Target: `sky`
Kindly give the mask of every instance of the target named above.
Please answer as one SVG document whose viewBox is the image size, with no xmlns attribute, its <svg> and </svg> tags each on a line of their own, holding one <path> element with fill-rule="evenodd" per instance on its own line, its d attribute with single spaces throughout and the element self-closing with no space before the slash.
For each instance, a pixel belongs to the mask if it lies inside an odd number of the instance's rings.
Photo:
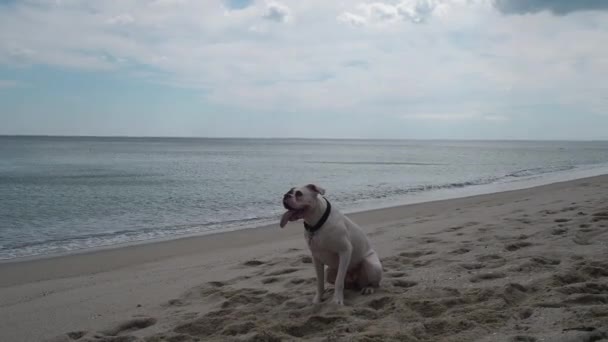
<svg viewBox="0 0 608 342">
<path fill-rule="evenodd" d="M 67 135 L 248 137 L 435 139 L 556 139 L 577 140 L 608 139 L 608 0 L 383 0 L 379 1 L 279 0 L 0 0 L 0 134 Z"/>
</svg>

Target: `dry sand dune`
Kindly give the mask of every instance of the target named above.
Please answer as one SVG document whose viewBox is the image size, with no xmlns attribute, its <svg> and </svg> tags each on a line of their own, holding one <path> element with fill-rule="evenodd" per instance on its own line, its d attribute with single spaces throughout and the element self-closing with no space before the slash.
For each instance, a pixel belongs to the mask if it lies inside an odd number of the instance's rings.
<svg viewBox="0 0 608 342">
<path fill-rule="evenodd" d="M 277 251 L 256 258 L 243 256 L 237 261 L 226 264 L 226 278 L 208 280 L 166 300 L 153 309 L 96 329 L 67 331 L 55 337 L 53 341 L 86 341 L 109 342 L 144 341 L 149 342 L 172 341 L 552 341 L 608 341 L 608 176 L 587 179 L 511 192 L 405 207 L 392 212 L 373 212 L 357 218 L 365 222 L 373 242 L 382 255 L 385 274 L 381 289 L 371 296 L 363 296 L 353 291 L 346 291 L 346 307 L 337 307 L 331 303 L 331 289 L 327 290 L 324 303 L 316 306 L 311 304 L 314 288 L 314 272 L 303 240 L 294 240 Z M 398 212 L 408 214 L 400 219 Z"/>
</svg>

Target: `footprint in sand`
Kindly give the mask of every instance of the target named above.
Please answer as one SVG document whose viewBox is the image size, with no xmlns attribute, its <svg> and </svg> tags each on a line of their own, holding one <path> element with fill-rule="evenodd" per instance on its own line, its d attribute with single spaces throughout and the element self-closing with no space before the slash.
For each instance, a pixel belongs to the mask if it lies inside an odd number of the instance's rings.
<svg viewBox="0 0 608 342">
<path fill-rule="evenodd" d="M 407 306 L 413 311 L 417 313 L 421 316 L 426 318 L 437 317 L 441 315 L 446 311 L 447 311 L 447 307 L 437 302 L 429 300 L 423 300 L 421 301 L 415 300 L 406 302 Z"/>
<path fill-rule="evenodd" d="M 573 239 L 573 242 L 579 245 L 591 245 L 592 243 L 591 239 L 593 234 L 587 233 L 589 232 L 580 231 L 575 234 L 575 235 Z"/>
<path fill-rule="evenodd" d="M 471 251 L 470 249 L 462 247 L 463 248 L 459 248 L 449 253 L 459 255 L 465 254 Z"/>
<path fill-rule="evenodd" d="M 507 276 L 503 273 L 499 272 L 494 272 L 490 273 L 484 273 L 478 274 L 470 278 L 470 281 L 474 283 L 491 280 L 500 279 L 505 277 Z"/>
<path fill-rule="evenodd" d="M 371 309 L 365 308 L 357 308 L 353 309 L 352 314 L 356 317 L 360 318 L 364 320 L 374 320 L 379 318 L 380 316 L 377 311 Z"/>
<path fill-rule="evenodd" d="M 533 314 L 534 312 L 532 308 L 524 308 L 518 311 L 518 317 L 523 320 L 530 318 Z"/>
<path fill-rule="evenodd" d="M 226 309 L 230 308 L 234 308 L 246 305 L 254 304 L 258 304 L 262 302 L 262 299 L 258 297 L 252 296 L 241 295 L 237 295 L 222 303 L 221 308 Z"/>
<path fill-rule="evenodd" d="M 562 235 L 568 232 L 568 229 L 564 228 L 556 228 L 551 231 L 552 236 L 553 235 Z"/>
<path fill-rule="evenodd" d="M 305 338 L 311 335 L 323 335 L 323 332 L 334 328 L 337 324 L 349 322 L 349 318 L 341 316 L 312 316 L 302 323 L 287 326 L 283 328 L 286 333 L 293 337 L 301 338 Z"/>
<path fill-rule="evenodd" d="M 528 247 L 533 245 L 532 243 L 524 241 L 514 243 L 506 245 L 505 248 L 506 250 L 511 252 L 516 251 L 523 248 Z"/>
<path fill-rule="evenodd" d="M 386 296 L 388 297 L 377 298 L 379 299 L 374 299 L 368 302 L 367 305 L 368 306 L 375 310 L 379 310 L 383 309 L 388 306 L 394 304 L 394 299 L 390 297 Z"/>
<path fill-rule="evenodd" d="M 482 263 L 467 263 L 463 264 L 460 264 L 461 267 L 467 270 L 476 270 L 484 268 L 486 266 Z"/>
<path fill-rule="evenodd" d="M 311 283 L 315 281 L 317 280 L 314 278 L 306 278 L 308 279 L 302 278 L 294 278 L 290 280 L 291 285 L 292 284 L 296 284 Z"/>
<path fill-rule="evenodd" d="M 187 305 L 188 304 L 184 301 L 180 299 L 171 299 L 164 305 L 167 307 L 178 307 Z"/>
<path fill-rule="evenodd" d="M 434 260 L 417 260 L 412 263 L 412 266 L 416 268 L 424 267 L 427 266 L 436 261 L 436 260 L 432 259 Z"/>
<path fill-rule="evenodd" d="M 398 255 L 400 256 L 410 258 L 418 258 L 422 256 L 428 255 L 435 254 L 435 251 L 429 250 L 416 250 L 418 251 L 407 252 L 403 252 Z"/>
<path fill-rule="evenodd" d="M 389 272 L 391 273 L 387 273 L 387 276 L 394 278 L 400 278 L 408 275 L 404 272 Z"/>
<path fill-rule="evenodd" d="M 584 295 L 579 295 L 573 298 L 569 298 L 563 302 L 567 304 L 572 304 L 585 306 L 590 305 L 599 305 L 608 304 L 608 295 L 586 294 L 582 294 Z"/>
<path fill-rule="evenodd" d="M 255 260 L 250 260 L 243 263 L 243 265 L 252 267 L 259 266 L 265 264 L 265 262 L 259 260 L 253 259 Z"/>
<path fill-rule="evenodd" d="M 120 334 L 131 332 L 144 329 L 153 325 L 158 321 L 154 318 L 148 317 L 142 317 L 133 319 L 123 322 L 112 328 L 102 331 L 103 334 L 109 336 L 117 336 Z"/>
<path fill-rule="evenodd" d="M 286 269 L 278 270 L 267 273 L 266 276 L 275 276 L 288 274 L 300 271 L 300 269 L 294 268 L 288 268 Z"/>
<path fill-rule="evenodd" d="M 300 260 L 302 263 L 307 264 L 311 264 L 312 262 L 312 257 L 308 256 L 302 256 Z"/>
<path fill-rule="evenodd" d="M 213 335 L 221 331 L 226 322 L 226 318 L 222 316 L 215 316 L 215 312 L 212 312 L 199 319 L 177 326 L 173 331 L 180 334 L 186 334 L 192 336 L 208 336 Z"/>
<path fill-rule="evenodd" d="M 586 283 L 565 286 L 557 288 L 556 291 L 567 295 L 578 294 L 608 294 L 608 284 L 604 284 L 592 282 L 584 282 Z"/>
<path fill-rule="evenodd" d="M 527 293 L 530 292 L 528 288 L 520 284 L 516 283 L 510 283 L 504 287 L 503 294 L 501 296 L 507 305 L 514 305 L 519 303 L 523 301 L 527 297 Z"/>
<path fill-rule="evenodd" d="M 221 333 L 223 335 L 230 336 L 234 336 L 246 334 L 256 328 L 256 326 L 254 322 L 248 321 L 250 322 L 237 323 L 229 325 L 224 328 Z"/>
<path fill-rule="evenodd" d="M 88 332 L 86 331 L 73 331 L 75 332 L 70 332 L 64 335 L 57 336 L 53 338 L 45 340 L 47 342 L 67 342 L 76 341 L 80 340 L 88 334 Z M 94 341 L 100 341 L 96 338 L 102 336 L 95 336 L 96 340 Z M 126 337 L 128 336 L 124 336 L 122 337 Z"/>
<path fill-rule="evenodd" d="M 508 270 L 515 272 L 532 272 L 545 269 L 552 268 L 558 265 L 562 262 L 557 259 L 553 259 L 540 256 L 541 257 L 533 257 L 526 261 L 520 264 L 513 266 Z"/>
<path fill-rule="evenodd" d="M 218 287 L 222 287 L 228 284 L 226 284 L 226 283 L 218 281 L 210 281 L 212 282 L 208 282 L 207 284 L 213 287 L 220 288 Z"/>
<path fill-rule="evenodd" d="M 303 264 L 312 264 L 313 261 L 311 256 L 309 255 L 299 255 L 295 260 L 290 263 L 290 266 L 295 267 L 301 266 Z"/>
<path fill-rule="evenodd" d="M 506 260 L 502 257 L 499 255 L 494 254 L 490 254 L 488 255 L 482 255 L 477 257 L 476 260 L 484 264 L 486 268 L 497 268 L 505 265 L 506 264 Z"/>
<path fill-rule="evenodd" d="M 393 286 L 403 288 L 409 288 L 418 285 L 418 283 L 414 281 L 405 280 L 399 279 L 392 281 Z"/>
<path fill-rule="evenodd" d="M 283 279 L 275 277 L 268 277 L 270 278 L 265 278 L 261 280 L 261 283 L 264 284 L 270 284 L 275 283 Z"/>
<path fill-rule="evenodd" d="M 455 226 L 453 227 L 448 228 L 444 231 L 450 232 L 454 232 L 465 228 L 465 226 Z"/>
<path fill-rule="evenodd" d="M 560 260 L 556 259 L 549 258 L 547 257 L 540 256 L 536 257 L 532 257 L 531 260 L 533 262 L 540 265 L 555 266 L 560 264 L 561 262 Z"/>
</svg>

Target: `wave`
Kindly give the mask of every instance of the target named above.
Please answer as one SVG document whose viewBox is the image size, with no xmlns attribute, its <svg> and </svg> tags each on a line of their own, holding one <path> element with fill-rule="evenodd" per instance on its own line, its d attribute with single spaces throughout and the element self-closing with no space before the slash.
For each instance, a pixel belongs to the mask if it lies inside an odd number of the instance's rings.
<svg viewBox="0 0 608 342">
<path fill-rule="evenodd" d="M 505 176 L 506 177 L 516 177 L 514 178 L 526 177 L 544 174 L 548 173 L 564 171 L 568 171 L 577 168 L 574 166 L 553 166 L 551 167 L 537 168 L 525 169 L 516 171 Z"/>
<path fill-rule="evenodd" d="M 6 243 L 0 246 L 0 260 L 6 260 L 18 257 L 32 256 L 73 251 L 92 248 L 96 248 L 120 244 L 142 242 L 153 240 L 224 230 L 241 226 L 245 226 L 272 219 L 272 216 L 266 217 L 226 220 L 201 224 L 192 224 L 130 229 L 109 232 L 59 238 L 52 238 L 35 241 L 16 243 Z"/>
<path fill-rule="evenodd" d="M 574 166 L 547 166 L 549 167 L 537 168 L 523 169 L 499 176 L 481 177 L 476 179 L 465 181 L 440 184 L 426 184 L 401 188 L 386 188 L 373 192 L 361 192 L 344 196 L 342 197 L 343 202 L 373 200 L 380 200 L 390 198 L 396 198 L 403 196 L 432 191 L 441 190 L 460 189 L 475 186 L 480 186 L 509 181 L 510 179 L 519 180 L 523 178 L 529 178 L 551 173 L 568 171 L 577 168 Z"/>
</svg>

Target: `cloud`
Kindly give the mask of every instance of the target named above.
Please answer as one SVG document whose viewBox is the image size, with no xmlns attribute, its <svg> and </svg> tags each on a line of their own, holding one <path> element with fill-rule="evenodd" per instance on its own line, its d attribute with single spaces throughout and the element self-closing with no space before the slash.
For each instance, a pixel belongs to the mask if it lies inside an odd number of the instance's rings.
<svg viewBox="0 0 608 342">
<path fill-rule="evenodd" d="M 573 12 L 580 11 L 608 10 L 608 1 L 604 0 L 495 0 L 494 4 L 499 11 L 505 14 L 522 14 L 535 13 L 543 11 L 549 11 L 556 15 L 566 15 Z"/>
<path fill-rule="evenodd" d="M 263 14 L 263 18 L 271 21 L 278 22 L 285 22 L 289 21 L 290 17 L 291 17 L 290 10 L 287 6 L 276 2 L 268 2 L 267 5 L 266 12 Z"/>
<path fill-rule="evenodd" d="M 370 23 L 382 24 L 403 22 L 420 23 L 424 22 L 434 15 L 434 12 L 441 6 L 445 7 L 452 3 L 441 0 L 402 0 L 401 2 L 395 3 L 376 2 L 364 3 L 357 6 L 357 13 L 349 12 L 345 12 L 338 16 L 339 21 L 355 26 L 363 26 Z"/>
<path fill-rule="evenodd" d="M 133 23 L 135 20 L 130 14 L 127 13 L 123 14 L 117 15 L 108 19 L 107 22 L 108 24 L 117 25 L 125 25 Z"/>
<path fill-rule="evenodd" d="M 375 3 L 363 4 L 359 6 L 362 10 L 365 15 L 372 20 L 380 22 L 383 21 L 389 21 L 400 20 L 401 16 L 399 11 L 396 6 L 380 2 L 373 2 Z"/>
<path fill-rule="evenodd" d="M 561 106 L 583 111 L 608 112 L 608 103 L 597 101 L 608 92 L 603 76 L 608 74 L 608 46 L 597 43 L 608 39 L 608 12 L 586 12 L 576 16 L 505 16 L 495 9 L 490 0 L 483 6 L 477 6 L 482 0 L 406 0 L 361 2 L 317 0 L 281 0 L 274 2 L 255 1 L 245 8 L 237 10 L 227 8 L 225 1 L 135 0 L 79 1 L 30 0 L 15 3 L 0 10 L 0 67 L 12 71 L 4 76 L 11 77 L 25 67 L 42 65 L 55 70 L 86 70 L 88 75 L 114 75 L 117 80 L 189 89 L 197 93 L 206 105 L 258 113 L 290 112 L 347 113 L 342 115 L 389 115 L 393 118 L 415 114 L 420 119 L 498 122 L 524 111 L 531 116 L 539 103 L 557 103 Z M 349 25 L 371 28 L 354 30 Z M 274 25 L 288 20 L 290 25 Z M 493 113 L 484 116 L 467 113 Z"/>
<path fill-rule="evenodd" d="M 347 12 L 340 14 L 337 18 L 338 21 L 341 22 L 357 27 L 365 26 L 367 23 L 367 19 L 364 17 L 360 15 L 355 14 L 348 12 Z"/>
<path fill-rule="evenodd" d="M 423 22 L 428 18 L 432 16 L 439 3 L 437 0 L 419 0 L 415 1 L 405 1 L 399 4 L 397 7 L 398 10 L 401 15 L 408 20 L 415 23 L 419 23 Z"/>
</svg>

